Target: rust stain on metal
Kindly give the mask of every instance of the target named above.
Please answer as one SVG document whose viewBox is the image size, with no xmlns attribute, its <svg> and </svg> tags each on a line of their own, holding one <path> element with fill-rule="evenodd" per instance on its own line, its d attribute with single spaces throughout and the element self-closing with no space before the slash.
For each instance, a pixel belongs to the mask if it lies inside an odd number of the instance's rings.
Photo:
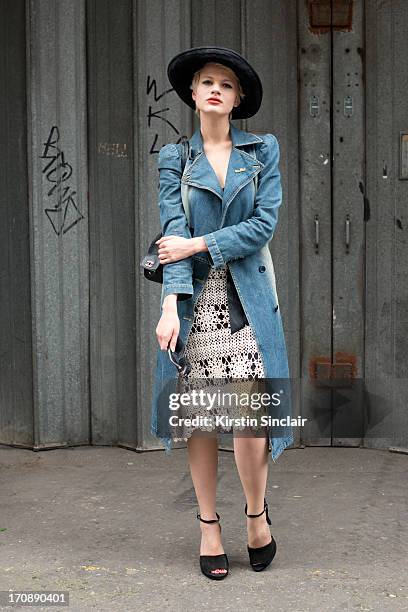
<svg viewBox="0 0 408 612">
<path fill-rule="evenodd" d="M 322 370 L 327 365 L 327 374 L 328 372 L 327 378 L 330 378 L 331 366 L 331 358 L 324 356 L 317 356 L 311 358 L 309 362 L 309 376 L 312 380 L 317 378 L 318 369 Z"/>
<path fill-rule="evenodd" d="M 353 0 L 307 0 L 309 15 L 309 28 L 312 33 L 319 34 L 330 32 L 331 29 L 339 31 L 352 31 L 353 5 Z"/>
<path fill-rule="evenodd" d="M 357 377 L 357 358 L 355 354 L 344 352 L 336 352 L 334 363 L 329 356 L 320 356 L 312 357 L 309 362 L 309 379 L 329 379 L 333 380 L 340 379 L 352 379 Z"/>
<path fill-rule="evenodd" d="M 344 352 L 335 352 L 335 364 L 333 365 L 340 364 L 351 364 L 351 377 L 354 378 L 357 376 L 357 357 L 355 354 Z"/>
</svg>

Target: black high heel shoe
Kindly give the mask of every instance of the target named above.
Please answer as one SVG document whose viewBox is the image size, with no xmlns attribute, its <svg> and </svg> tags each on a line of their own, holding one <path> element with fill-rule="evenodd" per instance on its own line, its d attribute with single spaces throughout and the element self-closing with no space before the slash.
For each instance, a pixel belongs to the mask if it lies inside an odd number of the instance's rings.
<svg viewBox="0 0 408 612">
<path fill-rule="evenodd" d="M 253 548 L 247 546 L 251 566 L 254 571 L 261 571 L 270 565 L 276 553 L 277 546 L 272 534 L 271 537 L 271 541 L 267 544 L 261 547 Z M 245 513 L 248 518 L 256 518 L 260 516 L 266 511 L 266 520 L 269 526 L 271 523 L 268 512 L 268 504 L 264 498 L 264 508 L 262 512 L 255 515 L 247 515 L 247 503 L 245 506 Z"/>
<path fill-rule="evenodd" d="M 200 555 L 200 567 L 203 574 L 207 577 L 214 580 L 222 580 L 228 575 L 229 565 L 227 555 L 225 553 L 217 555 Z M 197 514 L 197 518 L 204 523 L 210 524 L 218 522 L 221 533 L 221 526 L 219 522 L 220 517 L 218 513 L 216 513 L 217 519 L 207 520 L 201 518 L 200 514 Z M 221 570 L 227 570 L 225 571 L 220 571 Z"/>
</svg>

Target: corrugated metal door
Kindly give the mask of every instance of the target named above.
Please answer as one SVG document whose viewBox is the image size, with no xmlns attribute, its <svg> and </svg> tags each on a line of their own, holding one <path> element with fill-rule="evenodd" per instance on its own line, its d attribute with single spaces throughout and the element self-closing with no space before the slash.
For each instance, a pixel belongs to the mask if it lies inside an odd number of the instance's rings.
<svg viewBox="0 0 408 612">
<path fill-rule="evenodd" d="M 369 437 L 364 444 L 376 448 L 394 447 L 408 450 L 408 245 L 406 234 L 408 226 L 408 60 L 408 6 L 406 0 L 394 0 L 390 2 L 366 2 L 366 171 L 366 183 L 363 187 L 365 206 L 366 235 L 365 326 L 365 385 L 368 410 L 372 424 Z"/>
<path fill-rule="evenodd" d="M 12 444 L 25 447 L 32 444 L 34 418 L 33 409 L 32 344 L 31 333 L 29 212 L 28 201 L 27 148 L 26 60 L 25 51 L 25 0 L 8 0 L 0 3 L 0 441 L 5 444 Z"/>
<path fill-rule="evenodd" d="M 403 233 L 406 223 L 408 136 L 406 85 L 408 70 L 406 58 L 408 10 L 405 2 L 382 3 L 345 0 L 298 0 L 299 41 L 300 183 L 301 205 L 301 264 L 302 412 L 312 420 L 302 433 L 302 441 L 307 444 L 371 446 L 381 448 L 408 446 L 407 387 L 407 276 L 407 251 Z"/>
<path fill-rule="evenodd" d="M 301 329 L 303 350 L 302 355 L 302 413 L 311 420 L 302 433 L 302 440 L 307 444 L 360 444 L 359 423 L 364 364 L 364 202 L 360 189 L 364 181 L 364 76 L 363 72 L 364 18 L 362 2 L 306 2 L 299 0 L 299 71 L 301 234 Z"/>
</svg>

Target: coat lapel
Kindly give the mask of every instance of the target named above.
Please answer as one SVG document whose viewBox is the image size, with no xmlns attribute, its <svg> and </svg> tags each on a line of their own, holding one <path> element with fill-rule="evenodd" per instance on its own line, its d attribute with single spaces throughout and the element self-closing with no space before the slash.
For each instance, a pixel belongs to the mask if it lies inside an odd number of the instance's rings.
<svg viewBox="0 0 408 612">
<path fill-rule="evenodd" d="M 186 183 L 215 193 L 222 201 L 223 197 L 223 191 L 216 175 L 203 150 L 200 150 L 194 158 L 191 165 L 187 170 L 182 180 Z"/>
<path fill-rule="evenodd" d="M 228 208 L 241 189 L 254 179 L 256 174 L 260 172 L 263 167 L 262 163 L 256 160 L 248 153 L 237 148 L 233 147 L 224 191 L 222 204 L 223 212 L 222 223 L 225 217 Z"/>
<path fill-rule="evenodd" d="M 230 123 L 230 130 L 232 142 L 232 148 L 227 173 L 224 192 L 221 187 L 217 177 L 203 150 L 203 143 L 200 129 L 199 127 L 190 139 L 190 163 L 186 165 L 185 171 L 182 178 L 182 182 L 211 192 L 218 196 L 222 202 L 223 220 L 229 206 L 240 190 L 252 180 L 256 174 L 260 172 L 264 166 L 260 161 L 254 160 L 250 154 L 239 147 L 263 142 L 263 138 L 238 129 Z"/>
</svg>

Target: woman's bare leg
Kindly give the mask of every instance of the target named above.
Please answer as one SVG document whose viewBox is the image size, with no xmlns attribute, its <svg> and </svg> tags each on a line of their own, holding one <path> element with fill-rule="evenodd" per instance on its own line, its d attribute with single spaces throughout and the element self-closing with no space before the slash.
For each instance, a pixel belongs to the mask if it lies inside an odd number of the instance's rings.
<svg viewBox="0 0 408 612">
<path fill-rule="evenodd" d="M 193 483 L 195 490 L 199 508 L 199 513 L 204 520 L 216 519 L 216 495 L 217 479 L 218 457 L 218 440 L 216 436 L 209 436 L 197 435 L 193 434 L 187 441 L 189 466 Z M 200 521 L 202 536 L 200 550 L 200 555 L 214 555 L 223 554 L 224 550 L 221 541 L 220 529 L 218 523 L 207 524 Z"/>
<path fill-rule="evenodd" d="M 263 511 L 268 471 L 268 439 L 265 437 L 256 437 L 248 436 L 242 437 L 242 432 L 238 436 L 234 436 L 234 450 L 235 460 L 247 502 L 247 514 L 258 514 Z M 255 548 L 268 544 L 271 540 L 270 529 L 266 521 L 266 516 L 264 512 L 259 518 L 247 518 L 248 546 Z"/>
</svg>

